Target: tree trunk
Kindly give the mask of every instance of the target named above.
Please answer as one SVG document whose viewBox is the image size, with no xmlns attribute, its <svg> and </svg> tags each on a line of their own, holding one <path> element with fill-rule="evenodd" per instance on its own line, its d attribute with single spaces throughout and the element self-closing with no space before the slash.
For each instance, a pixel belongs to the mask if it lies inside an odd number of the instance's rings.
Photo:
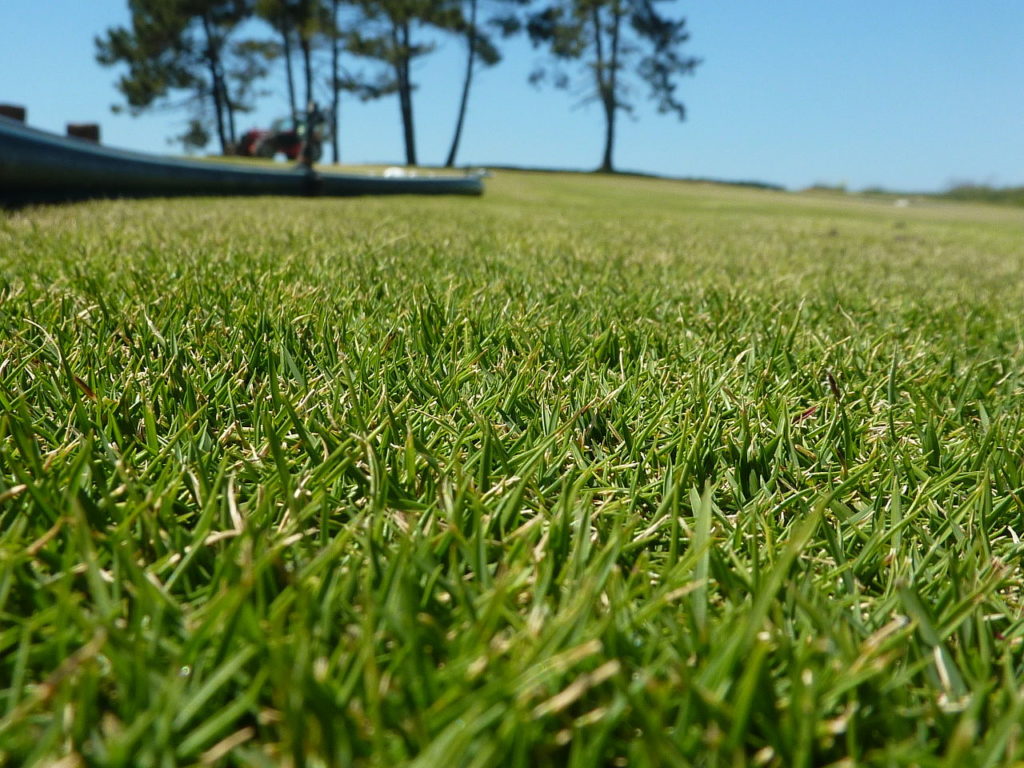
<svg viewBox="0 0 1024 768">
<path fill-rule="evenodd" d="M 235 122 L 235 110 L 230 97 L 226 80 L 222 71 L 221 75 L 222 97 L 225 109 L 227 128 L 227 134 L 231 153 L 234 153 L 237 141 Z"/>
<path fill-rule="evenodd" d="M 206 58 L 211 77 L 211 91 L 214 107 L 218 137 L 220 142 L 222 154 L 227 154 L 228 142 L 225 131 L 224 119 L 223 88 L 216 42 L 212 29 L 212 25 L 208 16 L 204 15 L 202 21 L 207 43 Z"/>
<path fill-rule="evenodd" d="M 393 40 L 396 50 L 395 65 L 406 155 L 406 164 L 412 166 L 417 165 L 412 97 L 411 92 L 410 67 L 410 26 L 408 21 L 402 21 L 393 28 Z"/>
<path fill-rule="evenodd" d="M 286 69 L 290 116 L 294 124 L 297 114 L 297 109 L 295 87 L 292 60 L 291 37 L 286 21 L 282 21 L 281 31 Z"/>
<path fill-rule="evenodd" d="M 605 115 L 605 144 L 602 162 L 598 170 L 602 172 L 609 172 L 613 171 L 612 154 L 614 139 L 614 100 L 610 96 L 607 69 L 608 65 L 605 53 L 601 14 L 599 6 L 595 4 L 592 8 L 592 18 L 594 38 L 595 60 L 594 70 L 597 94 Z"/>
<path fill-rule="evenodd" d="M 605 92 L 602 96 L 606 121 L 606 129 L 605 146 L 602 163 L 601 170 L 609 173 L 614 172 L 613 155 L 615 136 L 615 126 L 618 108 L 617 95 L 617 74 L 619 66 L 620 33 L 622 17 L 622 12 L 616 2 L 612 10 L 613 15 L 611 32 L 610 51 L 608 70 L 604 78 L 606 87 Z"/>
<path fill-rule="evenodd" d="M 304 112 L 308 112 L 313 99 L 311 48 L 310 40 L 304 36 L 300 36 L 300 46 L 303 59 L 305 86 L 305 95 L 306 107 Z"/>
<path fill-rule="evenodd" d="M 602 162 L 599 171 L 606 173 L 614 173 L 613 152 L 615 137 L 615 107 L 604 102 L 605 122 L 605 142 Z"/>
<path fill-rule="evenodd" d="M 332 40 L 331 60 L 332 92 L 331 115 L 331 132 L 332 162 L 336 164 L 340 162 L 340 155 L 338 131 L 340 104 L 340 93 L 341 89 L 338 69 L 339 65 L 339 45 L 338 14 L 339 0 L 332 0 L 332 28 L 331 32 Z"/>
<path fill-rule="evenodd" d="M 457 121 L 451 147 L 444 166 L 450 168 L 454 166 L 463 127 L 473 75 L 473 70 L 475 61 L 477 30 L 476 25 L 478 0 L 470 0 L 470 22 L 467 36 L 468 48 L 467 62 Z"/>
</svg>

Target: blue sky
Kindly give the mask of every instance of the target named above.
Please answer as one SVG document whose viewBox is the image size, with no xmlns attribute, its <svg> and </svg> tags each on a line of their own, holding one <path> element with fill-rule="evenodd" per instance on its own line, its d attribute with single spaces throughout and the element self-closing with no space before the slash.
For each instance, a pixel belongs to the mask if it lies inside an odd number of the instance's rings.
<svg viewBox="0 0 1024 768">
<path fill-rule="evenodd" d="M 687 51 L 705 60 L 695 76 L 681 83 L 689 114 L 685 123 L 640 106 L 635 117 L 621 119 L 616 156 L 617 167 L 682 176 L 763 180 L 797 188 L 815 183 L 844 184 L 855 189 L 873 185 L 909 190 L 936 190 L 961 180 L 1004 185 L 1024 185 L 1024 0 L 771 0 L 672 0 L 661 7 L 686 16 L 693 36 Z M 0 102 L 27 105 L 30 125 L 62 132 L 66 121 L 99 121 L 106 144 L 153 152 L 174 152 L 165 139 L 182 129 L 186 114 L 171 111 L 138 118 L 111 114 L 117 72 L 95 63 L 93 38 L 109 26 L 127 22 L 126 0 L 0 0 Z M 597 106 L 577 107 L 569 93 L 527 85 L 527 75 L 541 56 L 522 40 L 507 47 L 505 63 L 478 76 L 460 155 L 461 162 L 592 168 L 600 161 L 603 126 Z M 444 159 L 456 115 L 462 48 L 450 39 L 417 67 L 416 117 L 421 162 L 438 164 Z M 343 162 L 399 162 L 403 156 L 396 98 L 370 104 L 346 102 L 342 112 Z M 241 117 L 242 128 L 265 123 L 286 111 L 283 80 L 269 82 L 278 93 L 262 102 L 257 114 Z"/>
</svg>

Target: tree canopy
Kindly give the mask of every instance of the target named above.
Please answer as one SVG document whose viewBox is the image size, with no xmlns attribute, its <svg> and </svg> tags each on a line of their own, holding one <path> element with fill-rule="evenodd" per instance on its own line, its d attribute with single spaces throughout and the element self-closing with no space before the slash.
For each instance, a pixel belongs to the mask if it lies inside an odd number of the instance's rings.
<svg viewBox="0 0 1024 768">
<path fill-rule="evenodd" d="M 398 95 L 407 165 L 417 165 L 417 156 L 414 114 L 412 95 L 416 87 L 412 77 L 412 61 L 435 51 L 436 43 L 419 38 L 416 34 L 426 28 L 450 32 L 456 32 L 464 28 L 466 21 L 462 12 L 462 4 L 457 0 L 358 0 L 367 22 L 351 33 L 347 48 L 354 55 L 376 60 L 385 66 L 374 80 L 362 84 L 360 88 L 364 98 L 375 98 L 393 93 Z"/>
<path fill-rule="evenodd" d="M 455 31 L 466 38 L 466 63 L 455 129 L 445 166 L 450 168 L 454 166 L 461 138 L 467 110 L 470 92 L 477 65 L 493 66 L 501 61 L 502 54 L 489 30 L 498 30 L 505 38 L 520 30 L 521 23 L 515 12 L 515 6 L 526 6 L 531 0 L 466 0 L 461 3 L 462 21 Z M 486 22 L 481 22 L 481 11 L 492 14 Z M 488 4 L 491 8 L 480 8 Z"/>
<path fill-rule="evenodd" d="M 553 59 L 553 65 L 539 67 L 530 78 L 537 84 L 551 78 L 557 87 L 569 88 L 575 80 L 562 66 L 567 63 L 579 64 L 587 101 L 597 101 L 601 104 L 605 125 L 605 141 L 600 170 L 612 172 L 616 121 L 619 111 L 632 112 L 634 108 L 633 94 L 639 82 L 645 84 L 660 113 L 673 113 L 680 119 L 686 118 L 685 106 L 677 95 L 679 77 L 694 72 L 701 60 L 682 54 L 679 48 L 690 39 L 685 19 L 663 15 L 657 7 L 670 0 L 555 0 L 530 13 L 526 30 L 534 45 L 546 47 Z"/>
<path fill-rule="evenodd" d="M 127 64 L 127 72 L 118 79 L 117 87 L 125 98 L 128 110 L 135 114 L 169 103 L 176 92 L 187 92 L 186 102 L 200 118 L 212 111 L 222 150 L 226 152 L 235 140 L 234 114 L 250 106 L 244 99 L 251 94 L 252 81 L 264 71 L 255 61 L 255 48 L 228 45 L 228 36 L 250 10 L 245 0 L 129 0 L 131 27 L 113 27 L 96 40 L 98 62 L 105 65 Z M 265 47 L 260 53 L 265 56 L 271 51 Z M 192 135 L 202 135 L 197 131 L 189 130 Z M 235 82 L 234 91 L 228 80 Z"/>
<path fill-rule="evenodd" d="M 366 100 L 397 95 L 406 162 L 413 166 L 419 162 L 413 105 L 415 61 L 435 51 L 445 39 L 459 39 L 464 60 L 457 114 L 446 165 L 453 167 L 463 133 L 474 76 L 482 66 L 492 66 L 503 60 L 502 39 L 523 31 L 546 56 L 529 78 L 534 84 L 550 82 L 601 106 L 605 131 L 601 170 L 613 171 L 618 113 L 632 113 L 639 98 L 646 97 L 660 111 L 684 119 L 687 111 L 678 93 L 681 76 L 692 74 L 700 62 L 682 50 L 690 38 L 685 19 L 662 11 L 672 0 L 127 0 L 132 23 L 110 29 L 96 39 L 97 57 L 102 64 L 127 66 L 116 84 L 126 103 L 117 107 L 133 114 L 161 107 L 188 106 L 193 114 L 180 140 L 187 145 L 201 145 L 215 132 L 225 153 L 236 143 L 236 114 L 250 109 L 265 92 L 259 85 L 279 58 L 283 57 L 290 115 L 297 121 L 324 88 L 329 88 L 334 160 L 338 161 L 338 123 L 340 92 L 349 91 Z M 373 62 L 367 73 L 345 69 L 341 57 Z M 262 22 L 275 31 L 272 41 L 250 37 Z M 296 85 L 293 68 L 297 58 L 301 60 L 302 94 Z"/>
</svg>

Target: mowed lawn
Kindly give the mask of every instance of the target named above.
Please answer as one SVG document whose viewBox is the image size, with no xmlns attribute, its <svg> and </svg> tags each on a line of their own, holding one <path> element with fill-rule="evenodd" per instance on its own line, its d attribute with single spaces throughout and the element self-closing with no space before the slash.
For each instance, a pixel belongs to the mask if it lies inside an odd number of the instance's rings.
<svg viewBox="0 0 1024 768">
<path fill-rule="evenodd" d="M 7 766 L 514 766 L 1005 766 L 1024 760 L 1024 320 L 1024 210 L 847 199 L 626 178 L 498 173 L 484 198 L 146 200 L 98 202 L 0 213 L 0 764 Z"/>
</svg>

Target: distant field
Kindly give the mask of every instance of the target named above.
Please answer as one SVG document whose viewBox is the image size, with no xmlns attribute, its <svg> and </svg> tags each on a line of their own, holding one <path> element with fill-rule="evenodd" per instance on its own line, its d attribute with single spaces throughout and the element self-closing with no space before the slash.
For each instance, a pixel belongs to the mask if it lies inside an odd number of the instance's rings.
<svg viewBox="0 0 1024 768">
<path fill-rule="evenodd" d="M 1024 187 L 1006 188 L 996 188 L 968 184 L 957 186 L 943 193 L 944 197 L 955 200 L 984 203 L 1020 206 L 1024 207 Z"/>
<path fill-rule="evenodd" d="M 924 206 L 637 179 L 498 173 L 483 199 L 221 199 L 102 202 L 0 213 L 0 765 L 123 766 L 635 766 L 1008 766 L 1024 761 L 1024 322 L 1024 212 L 1010 208 L 934 202 Z"/>
</svg>

